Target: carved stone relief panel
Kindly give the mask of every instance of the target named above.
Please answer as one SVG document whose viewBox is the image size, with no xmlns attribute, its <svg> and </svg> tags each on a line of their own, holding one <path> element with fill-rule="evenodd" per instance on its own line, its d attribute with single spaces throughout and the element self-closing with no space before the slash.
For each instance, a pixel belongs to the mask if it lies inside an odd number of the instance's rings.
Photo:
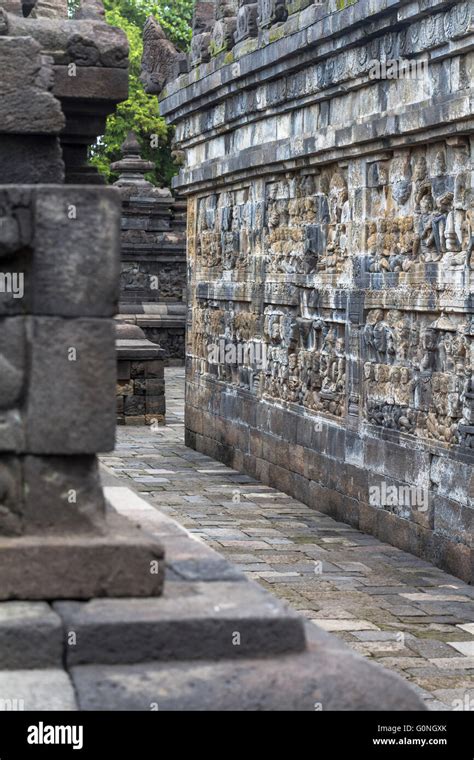
<svg viewBox="0 0 474 760">
<path fill-rule="evenodd" d="M 374 309 L 368 312 L 362 334 L 362 347 L 365 402 L 364 416 L 370 423 L 444 443 L 465 445 L 463 438 L 466 426 L 472 425 L 472 418 L 473 326 L 464 315 L 417 314 L 395 310 Z"/>
<path fill-rule="evenodd" d="M 138 297 L 143 298 L 146 292 L 149 288 L 149 284 L 150 278 L 148 270 L 144 262 L 124 262 L 122 266 L 121 275 L 121 290 L 124 294 L 126 296 L 132 293 L 136 293 Z"/>
<path fill-rule="evenodd" d="M 260 373 L 265 363 L 265 356 L 259 328 L 260 320 L 258 314 L 252 312 L 248 303 L 233 302 L 231 308 L 225 309 L 216 301 L 199 301 L 193 312 L 193 353 L 198 361 L 197 370 L 202 374 L 214 376 L 221 381 L 257 392 L 260 380 Z"/>
<path fill-rule="evenodd" d="M 159 296 L 160 300 L 169 301 L 183 301 L 185 296 L 184 291 L 186 280 L 186 268 L 185 264 L 178 264 L 168 263 L 159 266 L 158 277 L 158 282 Z"/>
<path fill-rule="evenodd" d="M 370 273 L 394 272 L 399 273 L 414 272 L 417 268 L 424 272 L 426 265 L 439 265 L 440 272 L 471 266 L 472 236 L 472 197 L 469 144 L 463 137 L 448 142 L 438 143 L 424 147 L 397 151 L 392 158 L 367 164 L 366 244 L 367 268 Z"/>
<path fill-rule="evenodd" d="M 249 189 L 237 190 L 207 196 L 199 200 L 197 214 L 196 259 L 198 268 L 208 270 L 212 276 L 219 277 L 225 272 L 237 274 L 244 274 L 248 268 L 253 236 L 255 208 L 250 198 Z"/>
<path fill-rule="evenodd" d="M 266 346 L 266 365 L 264 373 L 263 394 L 269 397 L 299 404 L 316 412 L 321 412 L 340 417 L 344 414 L 346 393 L 346 366 L 345 327 L 342 321 L 338 323 L 334 321 L 331 313 L 327 310 L 322 310 L 311 317 L 300 317 L 298 309 L 271 306 L 266 306 L 264 321 L 264 339 Z"/>
<path fill-rule="evenodd" d="M 258 0 L 258 21 L 260 27 L 265 28 L 272 26 L 273 24 L 285 21 L 288 17 L 288 9 L 286 4 L 286 0 Z"/>
<path fill-rule="evenodd" d="M 318 414 L 356 420 L 444 444 L 472 446 L 473 422 L 472 399 L 473 325 L 461 308 L 456 312 L 419 304 L 419 283 L 442 290 L 442 277 L 449 265 L 466 276 L 466 261 L 472 234 L 469 226 L 471 196 L 466 167 L 467 144 L 462 137 L 452 141 L 412 149 L 408 148 L 321 167 L 317 170 L 281 174 L 264 183 L 257 194 L 256 184 L 242 190 L 233 188 L 198 199 L 191 246 L 197 260 L 193 273 L 197 284 L 194 302 L 191 345 L 195 371 L 283 404 L 296 404 Z M 406 274 L 420 263 L 423 270 L 417 280 L 399 280 L 396 298 L 391 284 L 375 278 Z M 251 357 L 237 354 L 241 344 L 252 345 Z M 244 303 L 241 286 L 248 287 L 249 301 Z M 220 347 L 210 360 L 211 349 Z M 429 213 L 422 204 L 429 201 Z"/>
<path fill-rule="evenodd" d="M 258 4 L 252 0 L 239 0 L 239 7 L 236 20 L 236 30 L 234 36 L 235 43 L 254 37 L 258 36 Z"/>
<path fill-rule="evenodd" d="M 270 274 L 298 274 L 311 275 L 319 273 L 340 273 L 349 267 L 349 241 L 351 213 L 346 172 L 337 165 L 322 171 L 319 175 L 295 176 L 271 183 L 267 187 L 265 230 L 266 271 Z"/>
<path fill-rule="evenodd" d="M 167 301 L 183 301 L 186 279 L 186 267 L 185 263 L 160 262 L 147 260 L 138 260 L 134 261 L 123 261 L 121 271 L 121 293 L 123 302 L 138 301 L 160 302 Z"/>
<path fill-rule="evenodd" d="M 237 26 L 237 19 L 238 5 L 237 0 L 217 0 L 216 15 L 217 19 L 213 26 L 210 43 L 210 51 L 211 55 L 216 55 L 224 51 L 230 50 L 234 44 L 234 36 Z"/>
</svg>

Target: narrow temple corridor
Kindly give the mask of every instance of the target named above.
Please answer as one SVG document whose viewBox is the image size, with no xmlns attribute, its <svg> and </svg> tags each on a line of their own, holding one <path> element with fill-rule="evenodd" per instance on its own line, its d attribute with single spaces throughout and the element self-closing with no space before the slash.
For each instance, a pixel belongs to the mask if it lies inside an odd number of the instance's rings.
<svg viewBox="0 0 474 760">
<path fill-rule="evenodd" d="M 166 370 L 167 426 L 155 429 L 119 427 L 116 452 L 100 457 L 107 470 L 214 548 L 260 584 L 287 602 L 316 624 L 345 641 L 353 650 L 399 673 L 415 687 L 432 710 L 472 710 L 474 706 L 472 679 L 474 672 L 474 588 L 428 563 L 309 508 L 296 500 L 185 446 L 183 441 L 184 399 L 184 369 L 173 368 Z"/>
</svg>

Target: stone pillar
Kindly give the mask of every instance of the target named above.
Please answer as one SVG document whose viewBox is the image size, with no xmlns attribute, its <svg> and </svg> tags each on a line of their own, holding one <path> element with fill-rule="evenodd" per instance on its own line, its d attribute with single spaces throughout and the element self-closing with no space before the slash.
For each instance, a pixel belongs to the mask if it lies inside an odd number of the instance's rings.
<svg viewBox="0 0 474 760">
<path fill-rule="evenodd" d="M 12 37 L 28 37 L 37 42 L 42 53 L 52 59 L 53 67 L 47 87 L 60 102 L 65 119 L 59 136 L 65 167 L 65 181 L 69 184 L 104 184 L 104 180 L 95 169 L 87 164 L 89 146 L 96 140 L 97 136 L 104 133 L 107 116 L 114 111 L 117 104 L 128 97 L 128 42 L 126 36 L 121 30 L 108 26 L 99 16 L 87 12 L 87 4 L 81 18 L 68 20 L 59 12 L 36 19 L 31 14 L 28 18 L 7 12 L 0 7 L 0 34 Z"/>
<path fill-rule="evenodd" d="M 162 545 L 143 535 L 106 506 L 98 472 L 96 452 L 114 449 L 116 364 L 114 319 L 119 293 L 120 196 L 114 188 L 63 186 L 63 164 L 58 138 L 65 121 L 59 100 L 52 95 L 51 59 L 44 56 L 40 42 L 24 34 L 0 37 L 0 84 L 3 95 L 0 107 L 0 599 L 77 599 L 98 596 L 147 596 L 160 594 L 163 580 Z M 39 21 L 18 18 L 33 32 Z M 8 25 L 14 27 L 16 16 L 7 16 Z M 101 30 L 98 25 L 96 44 L 100 48 Z M 94 68 L 87 73 L 93 82 Z M 154 562 L 159 571 L 150 570 Z"/>
<path fill-rule="evenodd" d="M 184 345 L 186 308 L 185 302 L 186 274 L 185 204 L 173 197 L 169 189 L 156 187 L 144 177 L 147 172 L 154 168 L 153 163 L 143 160 L 140 155 L 140 147 L 135 135 L 131 132 L 122 146 L 123 158 L 111 166 L 120 175 L 115 185 L 122 197 L 122 259 L 121 268 L 120 321 L 137 324 L 144 331 L 147 338 L 161 346 L 168 363 L 180 364 L 184 362 L 185 349 Z"/>
<path fill-rule="evenodd" d="M 117 389 L 117 423 L 121 425 L 150 425 L 154 427 L 165 424 L 166 412 L 164 365 L 165 351 L 156 344 L 146 339 L 144 332 L 136 324 L 118 323 L 117 328 L 117 339 L 116 343 L 118 366 Z"/>
</svg>

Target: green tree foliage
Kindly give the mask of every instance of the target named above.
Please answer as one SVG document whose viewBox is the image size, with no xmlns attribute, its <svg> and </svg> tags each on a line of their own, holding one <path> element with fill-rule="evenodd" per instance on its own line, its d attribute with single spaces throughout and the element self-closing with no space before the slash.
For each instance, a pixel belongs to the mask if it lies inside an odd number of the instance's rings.
<svg viewBox="0 0 474 760">
<path fill-rule="evenodd" d="M 180 49 L 187 50 L 191 37 L 191 23 L 194 0 L 104 0 L 108 24 L 122 28 L 127 35 L 130 47 L 130 60 L 129 99 L 118 106 L 115 113 L 108 118 L 105 133 L 91 149 L 90 161 L 110 181 L 117 179 L 110 169 L 110 164 L 121 157 L 120 147 L 131 129 L 136 133 L 141 145 L 143 158 L 155 162 L 156 170 L 147 175 L 148 179 L 158 185 L 169 185 L 177 169 L 171 155 L 172 131 L 160 116 L 157 97 L 146 94 L 140 81 L 141 59 L 143 50 L 142 35 L 145 22 L 149 15 L 154 15 L 171 41 Z"/>
</svg>

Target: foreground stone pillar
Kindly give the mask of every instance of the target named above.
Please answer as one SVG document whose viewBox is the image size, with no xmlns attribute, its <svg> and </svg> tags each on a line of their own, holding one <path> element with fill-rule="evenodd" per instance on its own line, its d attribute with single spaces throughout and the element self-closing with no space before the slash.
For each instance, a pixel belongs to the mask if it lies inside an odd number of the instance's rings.
<svg viewBox="0 0 474 760">
<path fill-rule="evenodd" d="M 0 306 L 0 599 L 35 599 L 88 598 L 96 596 L 149 596 L 161 593 L 163 577 L 161 545 L 142 534 L 107 507 L 99 479 L 96 452 L 114 449 L 116 360 L 114 316 L 118 303 L 120 254 L 120 196 L 111 188 L 63 186 L 64 167 L 58 137 L 66 122 L 59 101 L 53 96 L 54 74 L 50 59 L 42 55 L 41 45 L 30 36 L 0 36 Z"/>
</svg>

